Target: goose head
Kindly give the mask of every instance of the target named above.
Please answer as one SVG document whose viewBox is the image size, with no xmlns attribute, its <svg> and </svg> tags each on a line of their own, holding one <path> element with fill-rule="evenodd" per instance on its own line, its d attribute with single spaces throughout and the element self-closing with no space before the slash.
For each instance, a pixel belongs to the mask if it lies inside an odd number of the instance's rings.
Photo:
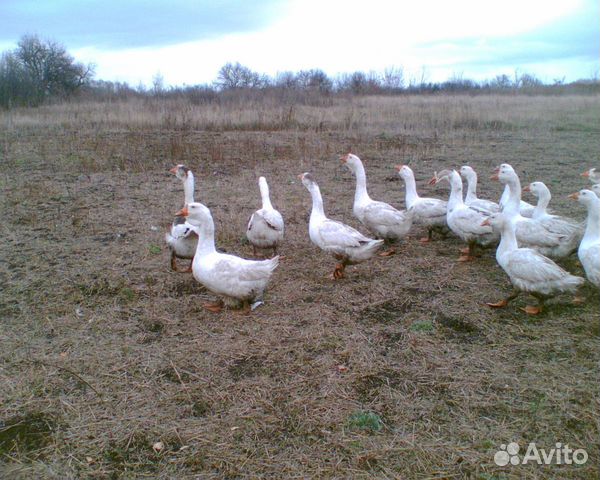
<svg viewBox="0 0 600 480">
<path fill-rule="evenodd" d="M 399 176 L 405 180 L 412 177 L 414 178 L 414 174 L 412 170 L 409 166 L 405 165 L 396 165 L 395 168 L 398 172 Z"/>
<path fill-rule="evenodd" d="M 182 181 L 185 181 L 188 177 L 190 170 L 189 168 L 182 164 L 178 164 L 170 169 L 169 172 L 174 174 L 176 177 Z"/>
<path fill-rule="evenodd" d="M 305 172 L 305 173 L 298 175 L 298 177 L 301 181 L 304 186 L 310 191 L 316 184 L 316 182 L 311 173 Z"/>
<path fill-rule="evenodd" d="M 197 202 L 191 202 L 182 209 L 175 214 L 178 216 L 182 216 L 187 218 L 188 222 L 192 223 L 196 225 L 208 224 L 213 222 L 212 217 L 210 211 L 206 206 L 201 203 Z"/>
<path fill-rule="evenodd" d="M 467 165 L 462 165 L 459 171 L 459 172 L 462 178 L 467 179 L 473 178 L 477 175 L 473 168 Z"/>
<path fill-rule="evenodd" d="M 499 181 L 504 184 L 508 183 L 510 180 L 516 176 L 516 173 L 511 165 L 504 163 L 506 164 L 502 164 L 494 170 L 494 174 L 489 179 Z"/>
<path fill-rule="evenodd" d="M 434 172 L 434 175 L 428 183 L 431 185 L 435 185 L 441 181 L 444 180 L 450 182 L 450 179 L 454 171 L 449 169 L 445 169 L 440 172 Z"/>
<path fill-rule="evenodd" d="M 505 214 L 500 212 L 492 214 L 484 220 L 481 224 L 481 226 L 489 226 L 495 231 L 501 231 L 508 220 Z"/>
<path fill-rule="evenodd" d="M 582 173 L 581 176 L 588 178 L 593 177 L 595 173 L 596 168 L 592 168 Z"/>
<path fill-rule="evenodd" d="M 351 153 L 349 153 L 339 158 L 341 159 L 339 160 L 345 165 L 353 172 L 355 172 L 358 167 L 362 165 L 362 162 L 359 157 Z"/>
<path fill-rule="evenodd" d="M 578 192 L 569 195 L 568 197 L 579 202 L 587 207 L 595 203 L 600 201 L 597 195 L 592 190 L 583 189 Z"/>
<path fill-rule="evenodd" d="M 528 192 L 532 193 L 535 197 L 539 198 L 541 197 L 543 198 L 548 197 L 551 195 L 549 190 L 546 185 L 542 182 L 535 181 L 525 186 L 522 190 L 524 192 Z"/>
</svg>

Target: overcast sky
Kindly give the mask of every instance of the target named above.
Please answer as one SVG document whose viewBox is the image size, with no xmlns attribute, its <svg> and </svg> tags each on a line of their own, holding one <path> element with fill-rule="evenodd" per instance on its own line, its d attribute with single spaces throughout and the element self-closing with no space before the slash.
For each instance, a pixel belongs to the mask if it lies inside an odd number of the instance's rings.
<svg viewBox="0 0 600 480">
<path fill-rule="evenodd" d="M 96 78 L 127 82 L 134 86 L 141 82 L 148 84 L 159 71 L 167 85 L 210 83 L 215 80 L 220 67 L 227 62 L 239 62 L 258 72 L 274 75 L 278 72 L 318 68 L 333 76 L 344 72 L 382 70 L 392 66 L 404 68 L 406 77 L 441 82 L 454 75 L 480 80 L 502 74 L 514 75 L 515 71 L 532 73 L 547 82 L 564 78 L 569 81 L 598 75 L 600 68 L 600 2 L 595 0 L 204 0 L 0 0 L 0 51 L 13 49 L 22 35 L 33 34 L 62 43 L 77 60 L 96 64 Z"/>
</svg>

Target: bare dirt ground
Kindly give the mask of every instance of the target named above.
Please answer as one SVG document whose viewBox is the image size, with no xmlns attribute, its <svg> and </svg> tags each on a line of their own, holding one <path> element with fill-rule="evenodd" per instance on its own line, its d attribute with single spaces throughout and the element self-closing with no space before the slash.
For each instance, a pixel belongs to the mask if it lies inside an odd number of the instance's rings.
<svg viewBox="0 0 600 480">
<path fill-rule="evenodd" d="M 599 469 L 598 423 L 599 293 L 588 286 L 583 291 L 589 302 L 575 307 L 567 295 L 551 300 L 542 316 L 528 317 L 521 310 L 525 297 L 504 310 L 494 312 L 482 304 L 502 298 L 511 289 L 491 250 L 472 263 L 456 263 L 460 242 L 453 238 L 422 246 L 416 239 L 424 233 L 417 228 L 395 256 L 349 268 L 343 281 L 328 280 L 335 261 L 309 244 L 307 224 L 311 200 L 296 175 L 310 170 L 320 183 L 329 216 L 359 226 L 351 213 L 354 179 L 337 158 L 350 148 L 365 161 L 371 196 L 403 207 L 404 189 L 392 166 L 410 161 L 421 193 L 445 198 L 448 189 L 425 185 L 434 171 L 469 163 L 480 173 L 480 196 L 497 199 L 501 188 L 487 179 L 494 166 L 509 161 L 525 181 L 544 180 L 552 190 L 554 211 L 584 219 L 583 208 L 565 196 L 587 185 L 579 173 L 600 164 L 600 99 L 596 97 L 468 98 L 399 100 L 385 124 L 372 127 L 384 100 L 341 102 L 271 131 L 246 125 L 213 127 L 160 120 L 155 124 L 91 121 L 84 112 L 55 123 L 58 107 L 4 119 L 0 137 L 2 200 L 0 331 L 0 471 L 3 478 L 446 478 L 598 478 Z M 220 249 L 249 257 L 252 251 L 244 236 L 247 218 L 259 206 L 258 175 L 268 177 L 273 204 L 283 213 L 287 227 L 282 261 L 267 292 L 266 304 L 248 316 L 204 311 L 200 303 L 213 298 L 189 275 L 169 271 L 163 230 L 183 201 L 181 185 L 167 170 L 176 163 L 185 163 L 196 173 L 196 198 L 212 208 Z M 557 442 L 588 451 L 585 465 L 529 465 L 499 467 L 492 461 L 500 445 L 513 441 L 549 449 Z M 561 263 L 571 272 L 584 274 L 575 257 Z M 333 107 L 346 111 L 339 125 L 328 118 Z M 111 105 L 85 107 L 108 112 Z"/>
</svg>

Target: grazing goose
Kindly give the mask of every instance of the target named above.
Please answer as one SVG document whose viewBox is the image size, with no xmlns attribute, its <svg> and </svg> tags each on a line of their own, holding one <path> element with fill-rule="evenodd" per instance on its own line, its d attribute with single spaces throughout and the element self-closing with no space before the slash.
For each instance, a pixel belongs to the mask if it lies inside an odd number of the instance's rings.
<svg viewBox="0 0 600 480">
<path fill-rule="evenodd" d="M 514 226 L 517 240 L 521 246 L 535 249 L 543 255 L 553 258 L 562 258 L 568 256 L 577 249 L 580 234 L 576 233 L 569 235 L 555 230 L 555 225 L 551 222 L 539 221 L 532 218 L 525 218 L 520 213 L 521 184 L 518 176 L 510 164 L 503 164 L 495 170 L 492 179 L 497 180 L 509 187 L 509 198 L 503 210 Z"/>
<path fill-rule="evenodd" d="M 584 189 L 579 192 L 570 195 L 569 197 L 574 199 L 586 206 L 588 212 L 587 216 L 585 232 L 578 249 L 578 257 L 584 268 L 588 280 L 597 287 L 600 287 L 600 199 L 592 191 Z"/>
<path fill-rule="evenodd" d="M 406 165 L 397 165 L 396 168 L 400 177 L 404 180 L 405 186 L 405 200 L 406 208 L 413 212 L 413 223 L 425 226 L 428 230 L 428 236 L 419 240 L 425 244 L 433 239 L 433 230 L 440 232 L 445 237 L 448 232 L 448 226 L 446 220 L 447 202 L 441 199 L 426 197 L 420 197 L 417 192 L 414 174 L 411 168 Z"/>
<path fill-rule="evenodd" d="M 474 251 L 475 245 L 487 246 L 497 242 L 499 235 L 493 232 L 491 227 L 482 225 L 482 223 L 491 213 L 468 206 L 464 203 L 462 191 L 462 182 L 460 176 L 456 170 L 445 170 L 438 173 L 431 179 L 430 184 L 436 184 L 443 180 L 449 181 L 451 188 L 447 209 L 447 222 L 452 232 L 468 244 L 468 248 L 461 250 L 462 254 L 458 260 L 462 262 L 472 260 Z"/>
<path fill-rule="evenodd" d="M 337 279 L 343 278 L 346 265 L 360 263 L 374 256 L 384 241 L 368 238 L 353 228 L 338 221 L 332 220 L 325 216 L 323 202 L 319 187 L 313 178 L 308 172 L 298 176 L 311 195 L 312 207 L 309 223 L 309 235 L 312 242 L 324 251 L 331 253 L 339 262 L 335 267 L 332 278 Z"/>
<path fill-rule="evenodd" d="M 583 225 L 565 217 L 547 213 L 547 207 L 551 199 L 551 195 L 550 191 L 544 183 L 539 182 L 533 182 L 523 188 L 523 192 L 530 192 L 539 199 L 533 213 L 532 219 L 540 222 L 552 231 L 558 233 L 570 236 L 576 234 L 578 243 L 583 235 Z"/>
<path fill-rule="evenodd" d="M 490 226 L 501 234 L 501 239 L 496 252 L 497 262 L 509 277 L 514 289 L 513 293 L 504 300 L 494 303 L 487 303 L 489 307 L 499 308 L 503 307 L 522 292 L 529 293 L 538 300 L 538 305 L 533 306 L 529 305 L 525 307 L 524 311 L 529 314 L 537 314 L 542 311 L 544 300 L 562 292 L 575 292 L 578 287 L 583 284 L 584 279 L 570 274 L 548 258 L 531 248 L 519 248 L 513 224 L 509 216 L 504 213 L 498 213 L 492 215 L 481 224 L 485 226 Z"/>
<path fill-rule="evenodd" d="M 192 265 L 192 271 L 195 279 L 216 295 L 223 298 L 219 301 L 202 305 L 207 309 L 214 312 L 220 312 L 224 303 L 233 307 L 240 307 L 243 312 L 247 313 L 250 309 L 253 302 L 260 300 L 273 272 L 278 265 L 279 257 L 260 261 L 244 259 L 233 255 L 220 253 L 215 249 L 214 232 L 214 222 L 210 211 L 204 204 L 192 202 L 176 214 L 188 217 L 191 228 L 195 231 L 199 238 L 196 251 Z"/>
<path fill-rule="evenodd" d="M 193 259 L 196 249 L 198 239 L 196 235 L 186 222 L 184 217 L 177 215 L 165 235 L 165 240 L 171 253 L 170 264 L 172 270 L 179 272 L 177 265 L 176 259 Z M 169 170 L 183 183 L 184 197 L 184 207 L 188 204 L 194 201 L 194 176 L 191 170 L 184 165 L 179 164 Z M 184 272 L 192 272 L 192 261 L 189 266 Z"/>
<path fill-rule="evenodd" d="M 478 179 L 476 173 L 472 167 L 465 165 L 460 168 L 460 175 L 467 181 L 467 190 L 464 201 L 466 205 L 482 210 L 485 210 L 494 213 L 498 212 L 500 208 L 498 204 L 489 200 L 481 199 L 477 197 L 477 185 Z"/>
<path fill-rule="evenodd" d="M 413 219 L 413 211 L 401 211 L 396 209 L 389 204 L 371 199 L 367 191 L 366 178 L 365 170 L 361 160 L 358 156 L 349 153 L 340 159 L 354 174 L 356 178 L 356 186 L 353 209 L 354 214 L 376 237 L 381 238 L 388 242 L 402 238 L 407 235 L 412 225 Z M 386 256 L 396 253 L 394 247 L 379 255 Z"/>
<path fill-rule="evenodd" d="M 273 256 L 277 255 L 277 248 L 283 239 L 284 231 L 284 222 L 280 212 L 273 208 L 270 200 L 269 189 L 266 179 L 262 175 L 259 179 L 259 187 L 262 200 L 262 208 L 253 213 L 249 220 L 246 235 L 253 248 L 253 253 L 255 257 L 257 253 L 256 248 L 273 248 Z"/>
<path fill-rule="evenodd" d="M 596 173 L 596 168 L 592 168 L 580 174 L 584 177 L 588 177 L 591 182 L 595 184 L 600 183 L 600 173 Z"/>
</svg>

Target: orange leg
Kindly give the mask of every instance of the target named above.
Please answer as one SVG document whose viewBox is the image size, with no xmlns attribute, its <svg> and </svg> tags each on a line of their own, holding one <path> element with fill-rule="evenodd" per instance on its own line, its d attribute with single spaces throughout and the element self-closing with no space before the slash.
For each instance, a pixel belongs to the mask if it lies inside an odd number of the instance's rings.
<svg viewBox="0 0 600 480">
<path fill-rule="evenodd" d="M 418 240 L 422 243 L 428 243 L 432 241 L 433 239 L 433 231 L 432 229 L 428 229 L 428 236 L 426 237 L 421 238 Z"/>
<path fill-rule="evenodd" d="M 171 252 L 171 257 L 170 261 L 171 269 L 176 272 L 178 272 L 179 271 L 177 265 L 175 254 L 174 252 Z"/>
<path fill-rule="evenodd" d="M 382 257 L 385 257 L 394 255 L 396 253 L 396 249 L 394 247 L 390 247 L 388 250 L 381 252 L 378 255 Z"/>
<path fill-rule="evenodd" d="M 214 313 L 218 313 L 222 311 L 223 307 L 223 303 L 221 299 L 216 302 L 209 302 L 202 305 L 203 307 L 204 308 Z"/>
<path fill-rule="evenodd" d="M 474 246 L 475 245 L 470 243 L 466 248 L 460 250 L 462 254 L 458 259 L 459 262 L 466 262 L 475 259 L 473 255 Z"/>
<path fill-rule="evenodd" d="M 518 296 L 520 292 L 516 290 L 514 292 L 505 299 L 502 300 L 494 303 L 486 303 L 487 306 L 494 308 L 503 308 L 508 305 L 508 303 Z"/>
<path fill-rule="evenodd" d="M 344 278 L 345 264 L 343 263 L 337 263 L 335 267 L 334 271 L 331 276 L 332 279 L 336 280 Z"/>
<path fill-rule="evenodd" d="M 530 315 L 536 315 L 542 312 L 542 306 L 540 305 L 536 306 L 528 305 L 526 307 L 522 309 L 525 312 Z"/>
</svg>

